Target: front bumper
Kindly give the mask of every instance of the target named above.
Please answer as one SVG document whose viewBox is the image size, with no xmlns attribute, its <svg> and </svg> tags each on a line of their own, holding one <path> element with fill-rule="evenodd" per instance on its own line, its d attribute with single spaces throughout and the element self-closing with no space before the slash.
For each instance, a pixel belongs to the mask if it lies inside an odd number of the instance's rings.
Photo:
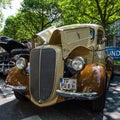
<svg viewBox="0 0 120 120">
<path fill-rule="evenodd" d="M 23 86 L 14 86 L 6 84 L 2 85 L 6 88 L 10 88 L 14 91 L 21 93 L 22 95 L 26 95 L 27 93 L 27 88 Z"/>
<path fill-rule="evenodd" d="M 79 99 L 82 100 L 93 100 L 98 98 L 99 97 L 97 92 L 83 93 L 79 93 L 71 92 L 60 90 L 56 90 L 57 95 L 60 96 L 64 97 L 65 98 Z"/>
</svg>

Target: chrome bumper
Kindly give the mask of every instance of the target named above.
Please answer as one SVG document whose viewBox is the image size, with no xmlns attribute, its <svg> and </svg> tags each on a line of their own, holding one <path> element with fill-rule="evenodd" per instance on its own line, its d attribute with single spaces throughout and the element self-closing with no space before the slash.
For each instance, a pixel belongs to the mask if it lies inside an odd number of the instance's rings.
<svg viewBox="0 0 120 120">
<path fill-rule="evenodd" d="M 27 88 L 24 86 L 14 86 L 6 84 L 2 85 L 6 88 L 10 88 L 14 91 L 18 92 L 24 95 L 26 95 L 27 91 Z"/>
<path fill-rule="evenodd" d="M 65 98 L 79 99 L 82 100 L 93 100 L 98 98 L 99 97 L 97 92 L 84 93 L 80 93 L 70 92 L 60 90 L 56 90 L 57 95 L 60 96 L 61 96 Z"/>
</svg>

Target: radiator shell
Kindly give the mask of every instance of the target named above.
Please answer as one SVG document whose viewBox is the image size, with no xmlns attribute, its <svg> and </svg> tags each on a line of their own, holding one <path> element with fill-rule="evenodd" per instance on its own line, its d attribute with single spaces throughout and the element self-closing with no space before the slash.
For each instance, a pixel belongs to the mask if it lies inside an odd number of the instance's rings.
<svg viewBox="0 0 120 120">
<path fill-rule="evenodd" d="M 43 46 L 45 47 L 36 48 L 31 51 L 30 62 L 30 92 L 32 97 L 32 101 L 33 101 L 37 102 L 41 104 L 42 103 L 46 104 L 48 102 L 52 101 L 52 99 L 56 98 L 56 89 L 58 89 L 59 85 L 59 78 L 63 76 L 63 64 L 61 48 L 53 46 Z"/>
</svg>

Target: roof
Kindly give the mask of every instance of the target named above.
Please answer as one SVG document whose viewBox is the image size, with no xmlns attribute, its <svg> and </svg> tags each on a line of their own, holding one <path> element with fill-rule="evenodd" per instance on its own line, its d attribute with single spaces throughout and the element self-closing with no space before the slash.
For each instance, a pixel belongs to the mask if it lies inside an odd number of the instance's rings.
<svg viewBox="0 0 120 120">
<path fill-rule="evenodd" d="M 104 28 L 102 26 L 95 24 L 70 24 L 72 25 L 67 25 L 59 27 L 52 26 L 34 35 L 33 38 L 38 38 L 41 43 L 48 42 L 49 42 L 50 39 L 52 35 L 55 30 L 62 31 L 74 29 L 85 27 L 99 27 Z"/>
</svg>

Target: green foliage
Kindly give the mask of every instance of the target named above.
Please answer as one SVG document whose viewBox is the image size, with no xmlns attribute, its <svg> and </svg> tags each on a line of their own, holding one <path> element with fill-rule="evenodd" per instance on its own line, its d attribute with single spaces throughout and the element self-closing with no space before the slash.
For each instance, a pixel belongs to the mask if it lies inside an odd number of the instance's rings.
<svg viewBox="0 0 120 120">
<path fill-rule="evenodd" d="M 76 23 L 90 23 L 90 22 L 99 24 L 101 25 L 106 29 L 107 26 L 113 24 L 116 20 L 120 19 L 120 0 L 89 0 L 83 1 L 85 0 L 67 0 L 63 1 L 61 0 L 59 3 L 62 9 L 63 11 L 64 9 L 63 15 L 65 23 L 65 24 Z"/>
<path fill-rule="evenodd" d="M 4 8 L 9 5 L 10 5 L 10 4 L 12 0 L 0 0 L 0 8 Z"/>
<path fill-rule="evenodd" d="M 59 8 L 58 4 L 55 2 L 51 0 L 25 0 L 22 6 L 23 7 L 22 9 L 22 13 L 23 11 L 26 15 L 27 20 L 31 23 L 32 23 L 32 24 L 36 30 L 38 32 L 46 28 L 47 27 L 51 26 L 51 24 L 59 18 L 61 14 L 61 10 Z"/>
<path fill-rule="evenodd" d="M 8 17 L 8 19 L 6 20 L 3 32 L 3 34 L 12 38 L 19 41 L 24 38 L 25 39 L 30 39 L 31 37 L 30 32 L 27 31 L 24 26 L 24 20 L 21 15 L 21 13 L 19 16 L 19 13 L 16 17 L 12 16 Z"/>
<path fill-rule="evenodd" d="M 0 28 L 2 28 L 2 24 L 4 16 L 2 12 L 3 7 L 4 9 L 8 6 L 10 6 L 11 0 L 0 0 Z"/>
<path fill-rule="evenodd" d="M 14 21 L 11 22 L 11 23 L 7 21 L 12 20 L 9 17 L 8 20 L 6 20 L 6 24 L 4 30 L 4 34 L 7 35 L 11 36 L 15 39 L 19 40 L 25 38 L 31 39 L 32 35 L 37 34 L 35 33 L 39 32 L 44 29 L 52 25 L 53 21 L 55 23 L 60 16 L 61 15 L 60 11 L 61 12 L 57 3 L 51 0 L 41 0 L 43 1 L 35 0 L 24 0 L 22 4 L 22 6 L 18 13 L 16 17 L 14 17 Z M 12 30 L 9 30 L 10 29 Z"/>
<path fill-rule="evenodd" d="M 4 35 L 9 36 L 15 39 L 16 39 L 16 38 L 17 24 L 14 18 L 14 16 L 11 16 L 6 20 L 4 28 L 4 33 L 3 31 Z"/>
<path fill-rule="evenodd" d="M 70 24 L 81 23 L 94 23 L 99 24 L 103 26 L 107 32 L 111 31 L 109 28 L 115 21 L 120 19 L 120 0 L 73 0 L 24 0 L 22 4 L 22 6 L 17 15 L 11 19 L 12 18 L 8 18 L 6 21 L 6 24 L 3 32 L 4 32 L 5 35 L 7 35 L 11 36 L 16 39 L 19 40 L 23 38 L 28 38 L 29 40 L 32 36 L 33 35 L 48 27 L 52 25 L 56 25 L 58 26 Z M 114 29 L 112 32 L 115 31 Z"/>
<path fill-rule="evenodd" d="M 120 60 L 114 60 L 114 65 L 120 65 Z"/>
</svg>

